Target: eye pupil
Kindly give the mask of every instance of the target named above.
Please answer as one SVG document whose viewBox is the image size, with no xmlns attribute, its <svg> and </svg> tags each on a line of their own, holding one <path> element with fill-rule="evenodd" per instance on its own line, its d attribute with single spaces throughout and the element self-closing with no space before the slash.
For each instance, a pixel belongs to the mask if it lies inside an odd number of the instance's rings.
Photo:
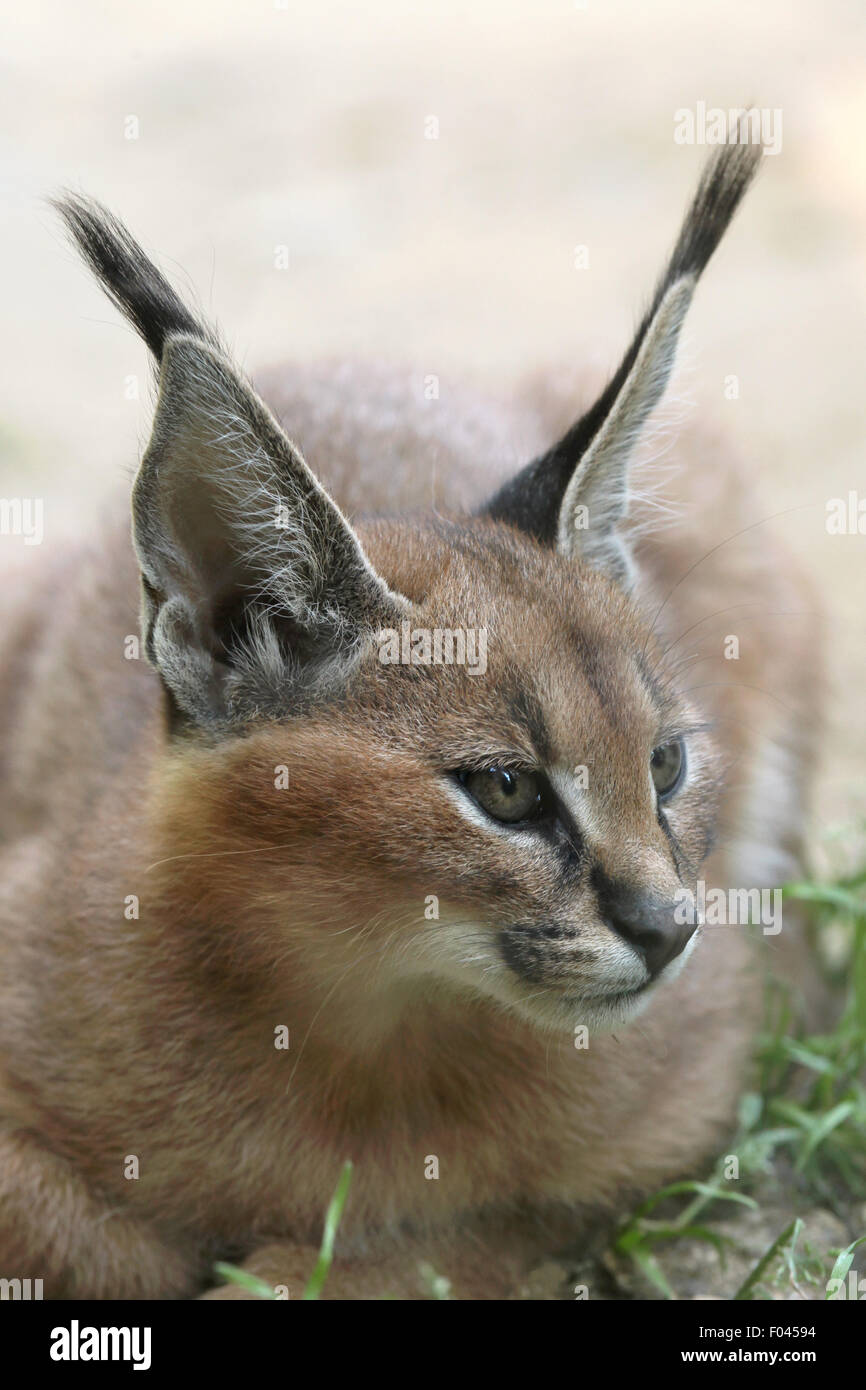
<svg viewBox="0 0 866 1390">
<path fill-rule="evenodd" d="M 681 740 L 677 739 L 655 748 L 650 759 L 652 777 L 659 799 L 671 796 L 681 783 L 684 771 L 685 761 L 684 748 Z"/>
<path fill-rule="evenodd" d="M 540 774 L 529 771 L 517 771 L 494 766 L 478 771 L 473 770 L 457 772 L 458 779 L 483 810 L 495 820 L 510 823 L 522 822 L 537 815 L 542 808 L 543 796 L 543 780 Z"/>
</svg>

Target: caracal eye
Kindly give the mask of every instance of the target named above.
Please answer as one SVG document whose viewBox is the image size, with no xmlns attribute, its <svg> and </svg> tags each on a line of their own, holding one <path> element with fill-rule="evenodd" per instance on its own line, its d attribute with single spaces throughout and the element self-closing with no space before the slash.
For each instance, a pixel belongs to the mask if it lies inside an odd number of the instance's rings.
<svg viewBox="0 0 866 1390">
<path fill-rule="evenodd" d="M 651 755 L 651 773 L 659 800 L 667 799 L 676 791 L 681 783 L 685 767 L 685 753 L 683 743 L 679 738 L 654 749 Z"/>
<path fill-rule="evenodd" d="M 543 781 L 541 775 L 530 771 L 514 771 L 499 767 L 493 767 L 478 771 L 463 771 L 458 773 L 459 780 L 476 802 L 492 817 L 502 822 L 513 823 L 525 820 L 536 814 L 542 806 Z"/>
</svg>

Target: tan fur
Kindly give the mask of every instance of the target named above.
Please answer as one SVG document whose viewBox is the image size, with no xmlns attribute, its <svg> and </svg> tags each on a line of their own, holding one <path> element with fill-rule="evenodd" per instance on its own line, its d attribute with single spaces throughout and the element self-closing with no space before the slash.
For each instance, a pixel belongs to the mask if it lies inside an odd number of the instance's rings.
<svg viewBox="0 0 866 1390">
<path fill-rule="evenodd" d="M 369 691 L 337 720 L 330 711 L 260 728 L 225 745 L 167 747 L 158 677 L 142 663 L 123 660 L 122 638 L 136 629 L 136 576 L 124 527 L 105 526 L 91 545 L 45 557 L 38 584 L 4 583 L 4 828 L 0 1021 L 3 1063 L 0 1181 L 0 1265 L 7 1276 L 41 1277 L 55 1296 L 189 1295 L 208 1282 L 211 1256 L 232 1251 L 296 1296 L 310 1268 L 326 1205 L 344 1158 L 356 1164 L 331 1296 L 419 1295 L 418 1257 L 430 1258 L 467 1296 L 502 1296 L 502 1273 L 574 1238 L 593 1215 L 688 1170 L 724 1138 L 740 1083 L 755 1013 L 754 973 L 743 930 L 707 930 L 681 976 L 629 1027 L 576 1052 L 569 1035 L 547 1035 L 468 989 L 448 991 L 425 970 L 433 924 L 422 919 L 425 894 L 440 893 L 446 922 L 538 897 L 544 882 L 459 887 L 454 868 L 473 853 L 466 824 L 437 793 L 415 743 L 425 719 L 445 740 L 503 738 L 491 677 L 488 730 L 477 689 L 463 718 L 453 670 L 425 669 L 423 686 L 403 704 L 373 669 Z M 717 711 L 732 772 L 722 820 L 735 833 L 770 738 L 791 751 L 786 794 L 762 810 L 785 825 L 775 842 L 796 855 L 814 711 L 814 622 L 789 562 L 757 532 L 724 547 L 674 588 L 693 559 L 756 519 L 754 504 L 712 437 L 683 438 L 690 521 L 643 545 L 641 562 L 666 604 L 664 630 L 683 653 L 710 650 L 708 614 L 745 603 L 750 624 L 720 623 L 744 634 L 739 664 L 701 655 L 688 676 L 698 705 Z M 449 557 L 434 538 L 398 521 L 357 528 L 377 569 L 439 618 L 464 613 L 467 594 L 509 647 L 501 657 L 539 680 L 563 760 L 586 761 L 587 739 L 614 765 L 624 751 L 587 700 L 561 627 L 577 611 L 591 638 L 610 629 L 618 601 L 603 581 L 510 536 L 511 558 Z M 410 461 L 423 506 L 433 460 L 443 501 L 452 450 L 459 499 L 474 468 L 479 498 L 492 482 L 503 425 L 479 407 L 462 427 L 471 451 L 431 439 L 430 415 L 405 395 L 391 455 Z M 337 455 L 310 378 L 286 393 L 294 429 L 350 511 L 356 462 L 347 446 Z M 375 398 L 376 382 L 343 372 L 343 418 Z M 511 415 L 524 439 L 556 431 L 550 405 Z M 379 478 L 366 472 L 365 508 L 389 499 L 393 464 Z M 707 879 L 740 883 L 729 848 L 719 847 Z M 508 850 L 489 851 L 487 882 L 508 870 Z M 123 1179 L 124 1155 L 139 1155 L 141 1179 Z M 141 920 L 124 920 L 124 897 L 140 896 Z M 276 1025 L 292 1029 L 288 1053 L 273 1048 Z M 273 789 L 275 765 L 289 766 L 290 790 Z M 428 1154 L 440 1158 L 439 1181 L 423 1177 Z M 282 1264 L 273 1241 L 297 1243 Z M 759 822 L 744 833 L 762 846 Z"/>
<path fill-rule="evenodd" d="M 421 401 L 407 374 L 347 365 L 279 372 L 261 383 L 272 415 L 111 214 L 73 197 L 60 210 L 90 265 L 144 335 L 162 366 L 154 431 L 133 492 L 134 551 L 119 508 L 95 524 L 87 542 L 2 555 L 0 666 L 0 1276 L 41 1279 L 52 1297 L 243 1297 L 237 1287 L 215 1288 L 214 1262 L 231 1259 L 297 1298 L 312 1269 L 328 1202 L 345 1160 L 355 1168 L 326 1297 L 425 1297 L 424 1263 L 449 1278 L 460 1298 L 513 1297 L 532 1262 L 584 1240 L 642 1193 L 696 1169 L 729 1134 L 760 1009 L 760 963 L 745 925 L 673 931 L 673 905 L 683 887 L 776 888 L 798 867 L 818 707 L 817 624 L 809 597 L 729 449 L 705 429 L 683 432 L 668 470 L 674 523 L 655 532 L 628 476 L 638 432 L 663 392 L 688 297 L 755 171 L 761 152 L 734 145 L 710 161 L 653 302 L 612 385 L 570 430 L 589 382 L 536 380 L 498 402 L 452 392 L 447 403 Z M 375 629 L 404 619 L 415 628 L 485 630 L 486 666 L 384 664 Z M 544 817 L 510 825 L 484 811 L 465 780 L 501 767 L 546 780 Z M 683 741 L 687 776 L 665 800 L 651 759 Z M 770 945 L 779 969 L 794 970 L 799 940 L 789 919 Z M 143 659 L 126 659 L 141 616 Z M 728 635 L 739 638 L 739 659 L 725 659 Z"/>
</svg>

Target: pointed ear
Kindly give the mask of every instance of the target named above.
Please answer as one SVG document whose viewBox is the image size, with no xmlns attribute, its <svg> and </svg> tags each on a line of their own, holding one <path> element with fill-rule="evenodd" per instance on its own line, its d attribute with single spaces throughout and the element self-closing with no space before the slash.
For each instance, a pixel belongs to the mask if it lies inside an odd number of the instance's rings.
<svg viewBox="0 0 866 1390">
<path fill-rule="evenodd" d="M 633 578 L 631 556 L 619 529 L 629 509 L 629 465 L 646 420 L 664 393 L 673 366 L 680 330 L 690 305 L 696 281 L 692 275 L 675 282 L 665 294 L 643 336 L 636 359 L 601 426 L 580 459 L 568 483 L 558 512 L 557 549 L 567 556 L 580 557 L 630 589 Z"/>
<path fill-rule="evenodd" d="M 632 583 L 633 567 L 627 543 L 620 530 L 629 506 L 629 464 L 647 419 L 663 395 L 672 370 L 680 331 L 699 277 L 718 244 L 760 163 L 762 146 L 743 143 L 721 146 L 708 162 L 670 258 L 649 307 L 618 370 L 599 399 L 553 448 L 523 469 L 494 496 L 481 513 L 525 531 L 539 541 L 601 569 L 626 588 Z"/>
<path fill-rule="evenodd" d="M 253 711 L 286 712 L 311 686 L 322 692 L 348 675 L 365 636 L 403 615 L 408 605 L 372 569 L 354 532 L 251 387 L 216 349 L 192 336 L 169 336 L 164 348 L 154 429 L 133 490 L 133 535 L 142 575 L 142 624 L 147 653 L 183 711 L 199 722 L 241 717 Z"/>
<path fill-rule="evenodd" d="M 284 715 L 313 692 L 325 695 L 346 681 L 374 630 L 395 625 L 409 607 L 372 569 L 352 528 L 254 391 L 220 349 L 215 334 L 196 320 L 123 226 L 99 205 L 72 195 L 56 204 L 78 247 L 114 302 L 134 324 L 160 363 L 159 393 L 152 435 L 133 489 L 133 537 L 142 575 L 142 624 L 147 656 L 160 672 L 179 720 L 211 725 L 235 722 L 262 713 Z"/>
</svg>

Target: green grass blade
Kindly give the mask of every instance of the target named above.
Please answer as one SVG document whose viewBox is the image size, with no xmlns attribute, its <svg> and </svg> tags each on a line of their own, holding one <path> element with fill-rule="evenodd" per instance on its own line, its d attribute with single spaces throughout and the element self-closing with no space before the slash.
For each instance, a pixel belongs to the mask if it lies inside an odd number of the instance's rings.
<svg viewBox="0 0 866 1390">
<path fill-rule="evenodd" d="M 333 1258 L 333 1247 L 346 1202 L 352 1174 L 352 1162 L 347 1160 L 344 1165 L 334 1193 L 326 1213 L 324 1231 L 317 1263 L 302 1296 L 302 1300 L 317 1300 L 326 1281 Z"/>
<path fill-rule="evenodd" d="M 813 1126 L 797 1159 L 795 1166 L 796 1172 L 802 1172 L 811 1156 L 830 1134 L 848 1119 L 855 1109 L 855 1103 L 851 1100 L 838 1105 L 817 1120 Z"/>
<path fill-rule="evenodd" d="M 806 883 L 795 883 L 787 886 L 784 890 L 785 894 L 792 898 L 838 908 L 856 917 L 866 914 L 866 902 L 841 888 L 835 885 Z"/>
<path fill-rule="evenodd" d="M 863 1236 L 844 1249 L 840 1251 L 833 1266 L 828 1282 L 836 1279 L 844 1281 L 847 1276 L 853 1262 L 855 1249 L 866 1242 L 866 1236 Z M 825 1299 L 830 1300 L 832 1296 L 828 1291 Z"/>
<path fill-rule="evenodd" d="M 789 1240 L 793 1244 L 799 1236 L 802 1225 L 802 1221 L 798 1217 L 790 1224 L 772 1244 L 733 1296 L 733 1301 L 742 1301 L 749 1300 L 753 1290 Z"/>
<path fill-rule="evenodd" d="M 229 1263 L 219 1262 L 214 1267 L 216 1272 L 228 1282 L 233 1283 L 262 1299 L 276 1300 L 277 1296 L 274 1288 L 264 1281 L 242 1269 Z"/>
<path fill-rule="evenodd" d="M 654 1257 L 646 1250 L 639 1247 L 632 1251 L 632 1257 L 648 1279 L 663 1295 L 665 1299 L 675 1301 L 677 1296 Z"/>
</svg>

